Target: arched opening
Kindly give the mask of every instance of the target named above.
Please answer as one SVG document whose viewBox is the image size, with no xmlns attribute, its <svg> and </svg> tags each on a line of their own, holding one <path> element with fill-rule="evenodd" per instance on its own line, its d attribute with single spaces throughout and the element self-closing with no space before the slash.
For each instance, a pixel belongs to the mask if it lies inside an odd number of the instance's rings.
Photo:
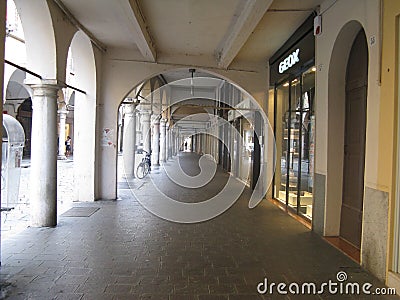
<svg viewBox="0 0 400 300">
<path fill-rule="evenodd" d="M 31 139 L 32 117 L 32 112 L 31 89 L 23 83 L 26 76 L 26 72 L 16 69 L 11 75 L 8 82 L 6 86 L 5 101 L 3 107 L 3 113 L 9 114 L 17 119 L 21 124 L 24 130 L 25 134 L 25 145 L 23 151 L 23 157 L 30 157 L 31 149 Z"/>
<path fill-rule="evenodd" d="M 23 0 L 14 0 L 15 6 L 19 15 L 23 30 L 24 33 L 23 42 L 26 48 L 26 60 L 22 62 L 27 66 L 27 68 L 45 78 L 55 79 L 57 70 L 56 61 L 56 45 L 52 20 L 49 7 L 47 1 L 43 0 L 36 1 L 35 5 L 31 5 L 30 3 Z M 21 56 L 17 54 L 15 55 L 21 57 Z"/>
<path fill-rule="evenodd" d="M 24 130 L 25 134 L 25 145 L 23 151 L 23 156 L 26 157 L 30 157 L 31 151 L 31 140 L 32 118 L 32 103 L 31 98 L 27 98 L 18 108 L 17 119 L 21 124 Z"/>
<path fill-rule="evenodd" d="M 5 47 L 6 51 L 5 59 L 10 62 L 5 64 L 5 107 L 4 113 L 12 115 L 20 122 L 25 132 L 25 140 L 23 168 L 19 193 L 19 202 L 14 211 L 9 213 L 7 220 L 11 221 L 9 234 L 12 234 L 20 228 L 26 227 L 30 221 L 29 213 L 32 217 L 32 224 L 36 222 L 36 217 L 42 220 L 47 219 L 42 223 L 55 225 L 57 217 L 56 201 L 63 202 L 63 193 L 57 193 L 57 173 L 65 174 L 57 168 L 55 159 L 57 122 L 56 115 L 57 99 L 63 99 L 62 91 L 57 96 L 56 92 L 52 93 L 53 100 L 42 106 L 42 101 L 32 110 L 32 101 L 35 107 L 35 100 L 32 88 L 26 84 L 26 80 L 35 80 L 36 88 L 42 84 L 41 78 L 53 82 L 57 77 L 57 65 L 61 60 L 56 60 L 56 46 L 52 21 L 47 1 L 39 1 L 33 6 L 25 1 L 13 0 L 15 1 L 7 1 L 6 43 Z M 47 215 L 42 211 L 40 207 L 46 207 Z M 57 86 L 52 89 L 57 92 Z"/>
<path fill-rule="evenodd" d="M 360 30 L 356 37 L 352 47 L 347 65 L 346 84 L 345 117 L 344 146 L 343 187 L 340 232 L 340 236 L 344 239 L 360 249 L 361 243 L 363 209 L 364 187 L 365 151 L 366 127 L 367 91 L 368 67 L 368 48 L 365 35 L 364 30 Z"/>
<path fill-rule="evenodd" d="M 142 150 L 152 149 L 152 167 L 158 164 L 168 163 L 168 159 L 178 159 L 187 152 L 193 152 L 199 155 L 210 154 L 226 173 L 232 174 L 252 189 L 265 189 L 269 184 L 267 176 L 261 178 L 260 182 L 261 188 L 256 185 L 261 172 L 266 172 L 264 159 L 265 145 L 272 140 L 272 133 L 267 132 L 268 122 L 263 122 L 262 118 L 256 113 L 262 109 L 247 92 L 236 85 L 218 75 L 212 74 L 207 71 L 190 69 L 176 69 L 153 77 L 143 82 L 133 89 L 125 97 L 119 109 L 118 128 L 123 124 L 123 131 L 119 130 L 119 142 L 128 143 L 127 136 L 132 135 L 127 131 L 128 123 L 132 121 L 132 108 L 126 110 L 126 106 L 133 106 L 138 112 L 135 117 L 137 149 L 136 154 L 129 154 L 127 160 L 136 155 L 135 167 L 127 166 L 123 150 L 118 160 L 118 173 L 117 178 L 119 189 L 130 188 L 126 183 L 131 181 L 137 166 L 143 155 Z M 225 125 L 213 127 L 214 117 L 225 120 Z M 150 134 L 147 139 L 145 134 L 151 126 Z M 121 167 L 120 161 L 125 162 L 125 168 Z M 210 116 L 202 118 L 201 113 Z M 162 83 L 161 87 L 157 89 L 158 83 Z M 232 131 L 239 132 L 239 137 Z M 128 149 L 135 149 L 131 145 Z M 128 122 L 126 116 L 131 119 Z"/>
<path fill-rule="evenodd" d="M 362 213 L 363 207 L 364 183 L 366 117 L 368 70 L 368 50 L 365 33 L 360 23 L 352 21 L 344 25 L 337 38 L 333 50 L 329 67 L 328 112 L 328 166 L 325 229 L 325 236 L 337 236 L 359 249 L 361 245 Z"/>
</svg>

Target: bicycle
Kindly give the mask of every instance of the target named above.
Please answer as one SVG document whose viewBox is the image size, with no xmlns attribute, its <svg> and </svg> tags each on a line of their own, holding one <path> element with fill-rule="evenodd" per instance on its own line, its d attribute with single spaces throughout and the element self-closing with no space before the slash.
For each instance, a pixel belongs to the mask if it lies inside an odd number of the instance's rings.
<svg viewBox="0 0 400 300">
<path fill-rule="evenodd" d="M 143 157 L 137 168 L 136 173 L 137 178 L 142 179 L 150 172 L 151 168 L 151 164 L 150 155 L 151 154 L 144 150 L 142 151 L 145 152 L 145 157 Z"/>
</svg>

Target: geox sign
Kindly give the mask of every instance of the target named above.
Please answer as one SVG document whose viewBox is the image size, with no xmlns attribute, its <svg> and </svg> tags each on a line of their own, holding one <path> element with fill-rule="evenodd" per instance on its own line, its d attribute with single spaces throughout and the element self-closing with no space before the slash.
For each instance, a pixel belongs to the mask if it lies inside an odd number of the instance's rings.
<svg viewBox="0 0 400 300">
<path fill-rule="evenodd" d="M 293 66 L 300 61 L 299 59 L 299 55 L 300 49 L 297 49 L 293 52 L 287 57 L 279 63 L 279 73 L 282 74 Z"/>
</svg>

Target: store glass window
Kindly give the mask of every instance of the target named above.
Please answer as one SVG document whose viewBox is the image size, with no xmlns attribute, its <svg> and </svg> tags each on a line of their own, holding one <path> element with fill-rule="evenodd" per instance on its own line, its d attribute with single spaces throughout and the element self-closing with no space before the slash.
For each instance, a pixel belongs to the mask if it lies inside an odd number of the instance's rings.
<svg viewBox="0 0 400 300">
<path fill-rule="evenodd" d="M 275 92 L 275 133 L 277 148 L 277 165 L 276 165 L 274 197 L 292 209 L 297 213 L 311 220 L 312 216 L 313 195 L 314 149 L 315 120 L 314 113 L 315 79 L 315 67 L 312 67 L 297 77 L 281 84 L 276 87 Z"/>
<path fill-rule="evenodd" d="M 277 87 L 275 91 L 275 127 L 276 149 L 277 153 L 276 157 L 275 186 L 275 198 L 281 201 L 286 205 L 286 196 L 287 174 L 287 161 L 288 139 L 287 137 L 289 125 L 289 121 L 287 112 L 289 111 L 289 82 L 285 82 Z"/>
</svg>

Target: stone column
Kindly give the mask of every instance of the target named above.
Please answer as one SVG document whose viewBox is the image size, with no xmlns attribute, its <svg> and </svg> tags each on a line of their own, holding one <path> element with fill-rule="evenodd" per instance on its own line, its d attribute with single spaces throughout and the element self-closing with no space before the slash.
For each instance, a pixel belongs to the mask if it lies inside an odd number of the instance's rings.
<svg viewBox="0 0 400 300">
<path fill-rule="evenodd" d="M 68 112 L 64 110 L 59 110 L 57 111 L 59 118 L 59 130 L 58 137 L 59 135 L 58 141 L 59 139 L 58 148 L 58 157 L 56 157 L 60 160 L 64 160 L 67 159 L 65 155 L 65 144 L 66 132 L 65 128 L 66 122 L 66 117 Z"/>
<path fill-rule="evenodd" d="M 120 152 L 124 151 L 123 150 L 122 148 L 123 142 L 123 120 L 122 116 L 123 114 L 123 109 L 121 108 L 118 115 L 118 136 L 120 137 L 118 142 L 118 146 L 117 150 Z"/>
<path fill-rule="evenodd" d="M 151 147 L 151 139 L 150 120 L 150 112 L 148 111 L 142 111 L 141 114 L 142 134 L 141 134 L 143 141 L 143 150 L 149 153 L 150 153 Z"/>
<path fill-rule="evenodd" d="M 134 178 L 135 157 L 136 135 L 136 104 L 129 104 L 125 106 L 124 131 L 123 146 L 123 152 L 124 170 L 126 178 Z"/>
<path fill-rule="evenodd" d="M 57 126 L 57 93 L 61 86 L 57 85 L 57 80 L 42 80 L 42 81 L 31 83 L 25 82 L 31 86 L 33 91 L 32 104 L 32 123 L 31 152 L 31 182 L 30 180 L 31 202 L 31 222 L 34 227 L 57 226 Z"/>
<path fill-rule="evenodd" d="M 176 130 L 175 139 L 175 155 L 177 156 L 179 153 L 179 127 L 177 131 Z"/>
<path fill-rule="evenodd" d="M 166 119 L 161 119 L 160 122 L 160 162 L 166 162 L 167 158 L 167 153 L 166 155 L 167 150 L 167 146 L 166 129 Z"/>
<path fill-rule="evenodd" d="M 159 165 L 159 161 L 160 143 L 160 119 L 158 115 L 153 115 L 152 118 L 152 134 L 153 132 L 151 148 L 152 150 L 151 161 L 152 159 L 152 165 L 157 166 Z"/>
<path fill-rule="evenodd" d="M 174 129 L 171 133 L 171 156 L 176 156 L 176 133 Z"/>
<path fill-rule="evenodd" d="M 141 116 L 140 114 L 136 114 L 136 131 L 135 135 L 136 149 L 138 149 L 140 145 L 141 139 L 141 133 L 140 129 L 141 125 Z"/>
<path fill-rule="evenodd" d="M 169 158 L 172 158 L 173 154 L 173 141 L 172 137 L 173 133 L 173 129 L 171 127 L 169 130 Z"/>
<path fill-rule="evenodd" d="M 170 124 L 166 123 L 166 159 L 167 161 L 170 157 L 170 132 L 169 125 Z"/>
</svg>

